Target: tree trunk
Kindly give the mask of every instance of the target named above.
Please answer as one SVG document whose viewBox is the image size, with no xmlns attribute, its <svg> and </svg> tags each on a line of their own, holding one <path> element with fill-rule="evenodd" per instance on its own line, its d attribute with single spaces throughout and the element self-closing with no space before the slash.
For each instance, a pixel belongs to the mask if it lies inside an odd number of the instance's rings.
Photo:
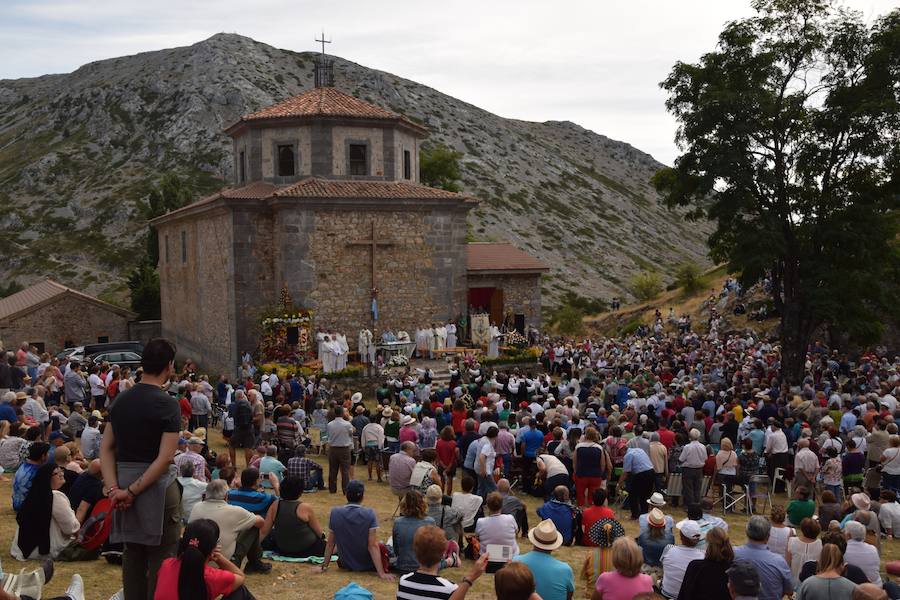
<svg viewBox="0 0 900 600">
<path fill-rule="evenodd" d="M 805 324 L 807 320 L 802 316 L 802 308 L 792 302 L 785 302 L 781 318 L 781 341 L 782 347 L 781 354 L 782 380 L 792 385 L 801 385 L 805 372 L 806 351 L 810 340 L 811 332 Z"/>
</svg>

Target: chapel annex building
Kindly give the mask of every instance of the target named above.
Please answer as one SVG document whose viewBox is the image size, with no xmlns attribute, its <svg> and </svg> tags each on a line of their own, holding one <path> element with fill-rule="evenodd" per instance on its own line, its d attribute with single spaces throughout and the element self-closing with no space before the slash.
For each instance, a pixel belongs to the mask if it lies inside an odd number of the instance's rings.
<svg viewBox="0 0 900 600">
<path fill-rule="evenodd" d="M 287 286 L 296 307 L 313 310 L 313 330 L 334 329 L 355 340 L 359 329 L 412 331 L 432 322 L 455 319 L 473 306 L 484 307 L 497 323 L 510 311 L 518 324 L 540 326 L 540 276 L 548 267 L 510 244 L 466 244 L 466 213 L 479 202 L 471 197 L 419 184 L 419 150 L 428 130 L 407 118 L 352 97 L 326 84 L 316 88 L 245 116 L 225 131 L 233 140 L 234 186 L 150 221 L 159 239 L 162 334 L 176 342 L 181 355 L 195 359 L 212 372 L 233 373 L 242 352 L 256 349 L 260 316 L 277 305 L 282 287 Z M 372 304 L 373 288 L 377 299 L 378 323 L 373 323 Z"/>
</svg>

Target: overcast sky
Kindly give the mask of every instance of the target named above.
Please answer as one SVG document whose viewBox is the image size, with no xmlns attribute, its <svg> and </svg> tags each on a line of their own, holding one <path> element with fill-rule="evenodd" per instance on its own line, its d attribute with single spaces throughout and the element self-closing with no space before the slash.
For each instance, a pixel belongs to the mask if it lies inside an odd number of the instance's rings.
<svg viewBox="0 0 900 600">
<path fill-rule="evenodd" d="M 750 0 L 501 0 L 458 1 L 386 0 L 375 2 L 364 0 L 152 0 L 0 0 L 0 79 L 69 72 L 89 61 L 190 44 L 222 31 L 242 34 L 274 46 L 299 51 L 316 49 L 313 39 L 323 27 L 333 42 L 327 49 L 338 56 L 411 79 L 505 117 L 533 120 L 569 120 L 609 137 L 625 141 L 669 164 L 676 155 L 673 120 L 664 109 L 665 96 L 658 86 L 676 60 L 693 61 L 712 48 L 724 22 L 750 14 Z M 863 12 L 868 21 L 896 6 L 896 0 L 845 0 L 846 5 Z"/>
</svg>

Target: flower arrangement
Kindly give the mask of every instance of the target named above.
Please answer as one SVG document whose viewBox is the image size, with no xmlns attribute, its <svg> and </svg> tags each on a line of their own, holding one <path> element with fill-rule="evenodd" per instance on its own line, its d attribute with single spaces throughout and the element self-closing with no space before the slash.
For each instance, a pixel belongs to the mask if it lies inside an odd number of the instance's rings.
<svg viewBox="0 0 900 600">
<path fill-rule="evenodd" d="M 300 313 L 288 314 L 287 313 L 276 317 L 268 317 L 262 320 L 262 325 L 266 327 L 289 326 L 298 326 L 310 323 L 311 321 L 311 313 Z"/>
<path fill-rule="evenodd" d="M 391 357 L 387 363 L 387 367 L 403 367 L 409 365 L 409 360 L 405 355 L 401 354 L 396 354 Z"/>
<path fill-rule="evenodd" d="M 513 330 L 505 334 L 505 344 L 511 345 L 519 347 L 523 347 L 527 345 L 527 339 L 521 334 L 517 331 Z"/>
</svg>

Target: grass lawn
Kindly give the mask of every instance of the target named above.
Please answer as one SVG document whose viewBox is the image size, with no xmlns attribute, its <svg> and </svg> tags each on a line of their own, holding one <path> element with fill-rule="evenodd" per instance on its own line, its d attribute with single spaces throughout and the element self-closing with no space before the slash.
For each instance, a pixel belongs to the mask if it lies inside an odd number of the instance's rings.
<svg viewBox="0 0 900 600">
<path fill-rule="evenodd" d="M 270 575 L 248 575 L 247 584 L 256 597 L 262 600 L 279 600 L 283 598 L 330 599 L 337 590 L 353 581 L 370 590 L 380 599 L 393 598 L 396 592 L 396 584 L 381 581 L 373 574 L 353 574 L 341 571 L 334 566 L 325 574 L 313 573 L 309 565 L 274 562 Z M 54 579 L 45 589 L 44 598 L 63 593 L 72 573 L 80 573 L 85 580 L 86 596 L 89 600 L 106 600 L 121 587 L 121 569 L 99 560 L 94 562 L 57 563 Z M 34 568 L 37 562 L 18 563 L 5 550 L 11 544 L 16 524 L 11 505 L 11 482 L 0 483 L 0 494 L 4 498 L 0 512 L 0 545 L 4 550 L 3 569 L 8 572 L 17 572 L 21 567 Z M 391 531 L 391 515 L 396 506 L 396 501 L 387 484 L 368 483 L 364 504 L 374 508 L 379 518 L 379 537 L 386 541 Z M 554 553 L 555 557 L 568 562 L 576 573 L 576 598 L 582 598 L 586 592 L 578 574 L 588 550 L 581 546 L 562 548 Z M 340 494 L 331 495 L 326 492 L 304 495 L 304 499 L 314 507 L 321 522 L 326 525 L 330 507 L 344 502 Z M 744 532 L 747 516 L 728 515 L 726 520 L 729 524 L 732 543 L 738 545 L 745 541 Z M 491 575 L 484 575 L 467 597 L 477 599 L 494 599 Z M 894 560 L 900 557 L 897 541 L 884 539 L 882 560 Z M 458 582 L 468 571 L 471 561 L 464 561 L 460 568 L 443 571 L 441 575 Z M 636 536 L 638 532 L 637 524 L 629 521 L 627 512 L 619 511 L 619 517 L 629 536 Z M 538 521 L 534 511 L 541 503 L 536 499 L 522 496 L 529 509 L 529 522 L 532 526 Z M 217 452 L 225 450 L 219 432 L 211 431 L 211 445 Z M 526 537 L 519 539 L 520 552 L 528 552 L 531 546 Z M 356 470 L 356 477 L 365 481 L 367 475 L 363 466 Z M 685 517 L 682 509 L 675 509 L 671 512 L 677 521 Z M 785 503 L 787 498 L 780 496 L 775 503 Z"/>
</svg>

